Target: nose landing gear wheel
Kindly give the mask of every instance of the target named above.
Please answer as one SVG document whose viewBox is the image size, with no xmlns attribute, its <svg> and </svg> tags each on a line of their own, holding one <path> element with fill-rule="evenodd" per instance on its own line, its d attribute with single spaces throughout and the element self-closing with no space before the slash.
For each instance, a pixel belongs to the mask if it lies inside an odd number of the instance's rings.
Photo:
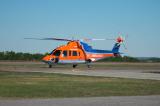
<svg viewBox="0 0 160 106">
<path fill-rule="evenodd" d="M 52 65 L 49 65 L 49 68 L 52 68 Z"/>
</svg>

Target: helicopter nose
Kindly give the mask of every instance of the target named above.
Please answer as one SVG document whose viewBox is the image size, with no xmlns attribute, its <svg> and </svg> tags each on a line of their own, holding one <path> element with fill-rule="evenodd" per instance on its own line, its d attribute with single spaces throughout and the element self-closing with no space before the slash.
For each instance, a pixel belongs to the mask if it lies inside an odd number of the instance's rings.
<svg viewBox="0 0 160 106">
<path fill-rule="evenodd" d="M 51 56 L 50 55 L 46 55 L 48 56 L 43 57 L 42 61 L 47 62 L 51 60 Z"/>
</svg>

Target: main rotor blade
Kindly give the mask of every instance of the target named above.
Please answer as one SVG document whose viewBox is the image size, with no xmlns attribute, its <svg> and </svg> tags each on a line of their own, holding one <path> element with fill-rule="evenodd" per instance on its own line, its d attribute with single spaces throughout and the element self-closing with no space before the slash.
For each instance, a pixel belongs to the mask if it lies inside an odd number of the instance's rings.
<svg viewBox="0 0 160 106">
<path fill-rule="evenodd" d="M 109 40 L 114 40 L 116 39 L 111 39 L 105 38 L 107 39 L 102 39 L 90 38 L 92 39 L 88 38 L 90 39 L 83 39 L 81 40 L 88 41 L 96 41 Z"/>
<path fill-rule="evenodd" d="M 90 39 L 94 41 L 103 40 L 114 40 L 116 39 L 111 39 L 105 38 L 107 39 Z"/>
<path fill-rule="evenodd" d="M 53 38 L 25 38 L 23 39 L 28 39 L 41 40 L 52 40 L 65 41 L 73 41 L 69 39 L 65 39 Z"/>
</svg>

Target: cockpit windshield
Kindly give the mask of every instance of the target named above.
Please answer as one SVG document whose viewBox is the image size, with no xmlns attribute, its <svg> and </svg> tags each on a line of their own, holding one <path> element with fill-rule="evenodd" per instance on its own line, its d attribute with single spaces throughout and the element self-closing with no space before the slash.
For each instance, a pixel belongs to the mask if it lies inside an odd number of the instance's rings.
<svg viewBox="0 0 160 106">
<path fill-rule="evenodd" d="M 54 53 L 55 49 L 49 54 L 52 55 Z"/>
<path fill-rule="evenodd" d="M 57 51 L 53 52 L 53 55 L 58 56 L 60 56 L 61 52 L 61 50 L 55 50 Z"/>
</svg>

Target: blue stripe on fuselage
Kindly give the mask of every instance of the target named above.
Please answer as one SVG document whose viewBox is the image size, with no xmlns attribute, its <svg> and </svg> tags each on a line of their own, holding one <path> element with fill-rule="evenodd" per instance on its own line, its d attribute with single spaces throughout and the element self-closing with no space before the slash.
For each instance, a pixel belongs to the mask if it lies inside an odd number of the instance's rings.
<svg viewBox="0 0 160 106">
<path fill-rule="evenodd" d="M 82 42 L 80 42 L 83 47 L 83 50 L 84 48 L 85 52 L 94 53 L 106 53 L 104 54 L 109 53 L 115 53 L 113 51 L 105 50 L 91 49 L 93 48 L 86 43 Z"/>
</svg>

